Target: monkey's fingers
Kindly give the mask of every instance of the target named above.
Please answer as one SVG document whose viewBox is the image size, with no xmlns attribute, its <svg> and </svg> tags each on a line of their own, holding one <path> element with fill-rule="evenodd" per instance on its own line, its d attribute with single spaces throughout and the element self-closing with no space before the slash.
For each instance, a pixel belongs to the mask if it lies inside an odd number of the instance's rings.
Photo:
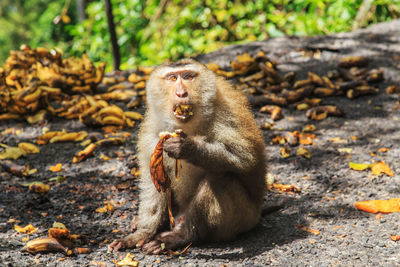
<svg viewBox="0 0 400 267">
<path fill-rule="evenodd" d="M 169 138 L 168 140 L 164 142 L 164 144 L 163 148 L 166 153 L 167 151 L 168 156 L 177 159 L 182 157 L 182 155 L 183 139 L 179 137 L 172 137 L 174 138 Z"/>
</svg>

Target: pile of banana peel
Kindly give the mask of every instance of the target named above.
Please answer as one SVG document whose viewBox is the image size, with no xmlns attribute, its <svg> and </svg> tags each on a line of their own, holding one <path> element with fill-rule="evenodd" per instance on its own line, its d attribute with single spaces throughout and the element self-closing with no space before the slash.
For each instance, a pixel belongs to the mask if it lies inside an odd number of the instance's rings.
<svg viewBox="0 0 400 267">
<path fill-rule="evenodd" d="M 211 63 L 207 66 L 218 74 L 234 81 L 234 87 L 238 90 L 245 92 L 251 104 L 255 107 L 261 107 L 258 112 L 270 114 L 271 120 L 279 120 L 283 118 L 281 111 L 281 107 L 285 107 L 290 105 L 299 110 L 306 112 L 306 117 L 310 120 L 318 121 L 330 116 L 343 116 L 344 114 L 340 108 L 332 105 L 324 105 L 323 100 L 328 97 L 335 96 L 344 96 L 350 99 L 354 99 L 361 96 L 378 94 L 379 90 L 375 85 L 384 80 L 384 72 L 380 69 L 369 69 L 368 65 L 371 60 L 364 56 L 347 56 L 340 59 L 335 69 L 333 69 L 322 75 L 317 74 L 309 71 L 305 79 L 296 79 L 296 72 L 289 72 L 282 75 L 278 73 L 278 65 L 275 61 L 268 58 L 263 51 L 259 51 L 254 57 L 246 53 L 237 56 L 236 61 L 232 61 L 230 65 L 230 71 L 222 70 L 217 64 Z M 390 94 L 399 92 L 399 88 L 395 84 L 386 88 L 386 93 Z"/>
<path fill-rule="evenodd" d="M 78 119 L 88 126 L 99 126 L 114 125 L 131 128 L 141 116 L 130 109 L 137 107 L 146 101 L 145 85 L 153 67 L 138 67 L 133 71 L 126 71 L 104 74 L 105 63 L 101 63 L 95 66 L 85 54 L 78 58 L 63 58 L 61 53 L 55 49 L 38 48 L 33 49 L 26 45 L 22 45 L 19 51 L 11 51 L 9 57 L 0 69 L 0 121 L 11 120 L 25 120 L 32 124 L 40 122 L 51 116 L 69 119 Z M 323 101 L 326 97 L 342 95 L 350 99 L 365 95 L 377 94 L 380 90 L 375 86 L 385 78 L 382 69 L 368 69 L 370 59 L 363 56 L 351 56 L 340 59 L 336 68 L 320 75 L 309 71 L 305 79 L 296 79 L 296 72 L 289 72 L 282 75 L 278 72 L 278 63 L 266 56 L 263 50 L 254 55 L 246 53 L 237 55 L 228 68 L 223 69 L 217 64 L 212 62 L 205 65 L 217 74 L 231 80 L 235 88 L 245 93 L 253 107 L 261 107 L 259 112 L 270 114 L 272 120 L 281 120 L 283 116 L 280 109 L 289 105 L 306 112 L 308 120 L 322 120 L 329 116 L 344 116 L 343 112 L 338 107 L 324 105 Z M 386 88 L 386 93 L 395 93 L 399 91 L 398 86 L 393 85 Z M 122 103 L 116 106 L 115 102 Z"/>
<path fill-rule="evenodd" d="M 98 92 L 98 85 L 103 81 L 105 64 L 101 63 L 96 66 L 85 54 L 79 58 L 72 57 L 63 59 L 62 54 L 55 49 L 50 50 L 40 47 L 33 49 L 26 45 L 22 45 L 19 51 L 11 51 L 9 57 L 0 69 L 0 121 L 11 120 L 25 120 L 32 124 L 43 121 L 50 116 L 54 116 L 69 119 L 78 119 L 88 126 L 97 126 L 112 125 L 133 127 L 136 120 L 141 119 L 141 115 L 132 111 L 125 111 L 117 105 L 111 103 L 112 100 L 126 102 L 136 98 L 138 93 L 134 86 L 130 88 L 119 85 L 110 87 L 104 92 Z M 136 100 L 132 102 L 131 106 L 136 106 L 141 103 Z"/>
</svg>

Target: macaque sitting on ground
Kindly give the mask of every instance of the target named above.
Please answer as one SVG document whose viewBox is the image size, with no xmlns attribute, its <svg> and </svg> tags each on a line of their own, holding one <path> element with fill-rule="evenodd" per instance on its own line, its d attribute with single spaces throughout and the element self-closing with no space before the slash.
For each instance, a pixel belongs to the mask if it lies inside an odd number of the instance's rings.
<svg viewBox="0 0 400 267">
<path fill-rule="evenodd" d="M 204 65 L 190 59 L 184 59 L 174 63 L 167 63 L 156 68 L 151 75 L 146 85 L 148 109 L 140 129 L 138 145 L 138 156 L 141 172 L 137 228 L 135 232 L 120 240 L 115 241 L 110 245 L 110 249 L 116 251 L 122 248 L 142 247 L 143 252 L 147 254 L 161 254 L 163 250 L 176 248 L 204 241 L 219 241 L 232 240 L 240 233 L 248 231 L 256 225 L 260 219 L 265 189 L 265 167 L 264 143 L 261 133 L 249 108 L 246 97 L 234 90 L 228 82 L 217 76 Z M 160 132 L 173 132 L 180 128 L 184 134 L 166 140 L 163 147 L 163 162 L 165 172 L 171 180 L 170 189 L 172 193 L 172 209 L 175 219 L 175 226 L 171 228 L 167 209 L 168 197 L 166 193 L 157 191 L 150 176 L 150 158 L 159 139 Z M 178 158 L 180 163 L 179 180 L 175 179 L 175 165 Z"/>
</svg>

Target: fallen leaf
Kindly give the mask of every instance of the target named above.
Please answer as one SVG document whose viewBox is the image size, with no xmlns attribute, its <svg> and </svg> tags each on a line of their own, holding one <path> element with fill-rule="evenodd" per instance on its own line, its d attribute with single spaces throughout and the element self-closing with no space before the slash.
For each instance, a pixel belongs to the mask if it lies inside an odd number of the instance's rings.
<svg viewBox="0 0 400 267">
<path fill-rule="evenodd" d="M 281 147 L 280 150 L 280 154 L 282 158 L 285 158 L 290 157 L 290 149 L 286 147 Z"/>
<path fill-rule="evenodd" d="M 297 151 L 297 155 L 304 157 L 308 159 L 310 159 L 312 155 L 310 151 L 307 149 L 303 147 L 300 147 Z"/>
<path fill-rule="evenodd" d="M 49 167 L 49 170 L 53 172 L 58 172 L 62 170 L 62 164 L 60 163 L 57 164 Z"/>
<path fill-rule="evenodd" d="M 383 174 L 384 173 L 389 176 L 394 176 L 394 175 L 389 166 L 382 161 L 377 161 L 379 162 L 375 162 L 371 167 L 372 174 L 379 176 Z"/>
<path fill-rule="evenodd" d="M 37 193 L 45 193 L 49 191 L 50 189 L 50 185 L 44 184 L 43 182 L 35 181 L 28 184 L 25 184 L 28 186 L 30 191 Z"/>
<path fill-rule="evenodd" d="M 330 141 L 334 143 L 347 143 L 347 140 L 342 139 L 339 137 L 330 137 L 329 140 Z"/>
<path fill-rule="evenodd" d="M 400 212 L 400 198 L 393 198 L 389 200 L 373 200 L 356 202 L 355 205 L 357 209 L 371 213 L 379 213 L 377 212 L 385 213 Z"/>
<path fill-rule="evenodd" d="M 93 154 L 94 149 L 96 148 L 96 144 L 92 143 L 91 143 L 84 149 L 80 151 L 76 154 L 74 155 L 73 159 L 73 163 L 78 163 L 84 160 Z"/>
<path fill-rule="evenodd" d="M 313 143 L 313 141 L 316 136 L 315 134 L 311 134 L 301 133 L 299 136 L 299 142 L 304 145 L 312 145 Z"/>
<path fill-rule="evenodd" d="M 18 144 L 18 148 L 22 149 L 24 151 L 28 154 L 35 154 L 40 153 L 40 149 L 35 145 L 27 142 L 22 142 Z"/>
<path fill-rule="evenodd" d="M 192 244 L 191 242 L 190 244 L 186 246 L 183 250 L 179 252 L 180 251 L 174 251 L 170 249 L 163 253 L 169 256 L 177 256 L 187 253 L 187 252 L 189 248 Z"/>
<path fill-rule="evenodd" d="M 371 167 L 371 164 L 358 163 L 350 162 L 349 163 L 349 167 L 354 170 L 361 171 L 368 169 Z"/>
<path fill-rule="evenodd" d="M 66 229 L 58 228 L 50 228 L 48 231 L 50 237 L 54 238 L 58 240 L 62 239 L 66 239 L 69 238 L 70 234 L 70 232 L 69 230 L 65 228 Z"/>
<path fill-rule="evenodd" d="M 133 259 L 134 255 L 129 253 L 128 252 L 124 259 L 118 262 L 116 262 L 116 265 L 119 266 L 131 266 L 135 267 L 138 266 L 138 261 L 134 260 Z"/>
<path fill-rule="evenodd" d="M 0 144 L 3 147 L 5 147 L 5 151 L 1 153 L 0 154 L 0 159 L 13 159 L 15 160 L 21 157 L 26 155 L 26 152 L 23 150 L 17 147 L 12 147 L 2 144 Z"/>
<path fill-rule="evenodd" d="M 399 87 L 396 85 L 390 85 L 392 86 L 388 86 L 385 90 L 387 94 L 391 94 L 398 93 L 399 91 Z"/>
<path fill-rule="evenodd" d="M 283 136 L 279 135 L 277 136 L 272 139 L 272 143 L 275 144 L 285 144 L 286 140 Z"/>
<path fill-rule="evenodd" d="M 300 229 L 300 230 L 308 232 L 315 235 L 319 235 L 320 233 L 320 231 L 319 230 L 310 228 L 306 226 L 304 226 L 300 224 L 299 224 L 295 226 L 297 227 L 296 228 Z"/>
<path fill-rule="evenodd" d="M 377 152 L 384 153 L 388 152 L 390 150 L 388 148 L 384 147 L 380 148 Z"/>
<path fill-rule="evenodd" d="M 340 153 L 344 153 L 351 154 L 352 152 L 352 148 L 338 148 L 338 152 Z"/>
<path fill-rule="evenodd" d="M 99 213 L 106 213 L 110 211 L 113 211 L 115 209 L 113 205 L 111 203 L 107 202 L 106 203 L 103 207 L 101 207 L 96 209 L 95 211 Z"/>
<path fill-rule="evenodd" d="M 67 229 L 65 225 L 63 223 L 57 222 L 55 221 L 52 226 L 54 228 Z"/>
<path fill-rule="evenodd" d="M 306 124 L 303 129 L 302 131 L 305 132 L 312 132 L 316 130 L 316 126 L 312 124 Z"/>
<path fill-rule="evenodd" d="M 61 183 L 65 180 L 65 176 L 61 175 L 60 175 L 58 176 L 57 176 L 49 178 L 49 181 L 52 182 Z"/>
<path fill-rule="evenodd" d="M 302 190 L 298 187 L 290 184 L 281 184 L 273 183 L 272 185 L 268 185 L 267 187 L 269 190 L 273 188 L 273 189 L 278 190 L 282 192 L 287 192 L 300 193 L 301 191 Z"/>
<path fill-rule="evenodd" d="M 30 234 L 34 233 L 38 230 L 31 224 L 28 225 L 24 227 L 18 226 L 19 225 L 14 225 L 14 230 L 15 230 L 20 233 L 23 233 Z"/>
<path fill-rule="evenodd" d="M 390 236 L 391 240 L 396 242 L 400 240 L 400 235 L 393 235 L 391 234 Z"/>
</svg>

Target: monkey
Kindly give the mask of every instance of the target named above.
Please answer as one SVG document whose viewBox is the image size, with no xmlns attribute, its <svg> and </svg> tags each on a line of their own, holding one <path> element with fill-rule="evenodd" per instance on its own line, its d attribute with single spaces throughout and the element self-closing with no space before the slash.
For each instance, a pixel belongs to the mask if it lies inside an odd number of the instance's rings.
<svg viewBox="0 0 400 267">
<path fill-rule="evenodd" d="M 261 132 L 252 114 L 246 97 L 240 92 L 236 90 L 222 77 L 218 76 L 204 65 L 192 59 L 183 59 L 176 62 L 166 63 L 155 68 L 147 81 L 146 90 L 147 109 L 139 131 L 138 144 L 138 156 L 141 173 L 139 185 L 139 205 L 136 231 L 124 238 L 111 243 L 108 250 L 117 251 L 122 248 L 141 247 L 144 254 L 159 254 L 168 249 L 175 249 L 193 243 L 233 240 L 239 233 L 250 231 L 259 221 L 266 187 L 265 182 L 266 165 L 265 146 Z M 159 140 L 159 133 L 165 131 L 172 132 L 180 128 L 186 135 L 170 138 L 165 141 L 163 148 L 163 157 L 165 173 L 171 178 L 172 208 L 176 222 L 173 228 L 169 225 L 167 207 L 167 197 L 165 193 L 157 191 L 150 176 L 150 159 L 154 148 Z M 180 160 L 179 180 L 174 179 L 176 158 Z"/>
</svg>

